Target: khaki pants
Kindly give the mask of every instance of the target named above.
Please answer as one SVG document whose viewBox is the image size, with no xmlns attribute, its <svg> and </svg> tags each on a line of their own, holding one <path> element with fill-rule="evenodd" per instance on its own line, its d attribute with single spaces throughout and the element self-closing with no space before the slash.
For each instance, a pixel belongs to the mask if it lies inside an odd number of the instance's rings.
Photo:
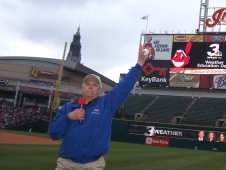
<svg viewBox="0 0 226 170">
<path fill-rule="evenodd" d="M 88 163 L 82 164 L 77 163 L 72 161 L 73 160 L 66 159 L 59 157 L 57 160 L 57 166 L 55 170 L 104 170 L 105 166 L 105 161 L 103 157 L 103 156 L 101 157 L 96 161 Z"/>
</svg>

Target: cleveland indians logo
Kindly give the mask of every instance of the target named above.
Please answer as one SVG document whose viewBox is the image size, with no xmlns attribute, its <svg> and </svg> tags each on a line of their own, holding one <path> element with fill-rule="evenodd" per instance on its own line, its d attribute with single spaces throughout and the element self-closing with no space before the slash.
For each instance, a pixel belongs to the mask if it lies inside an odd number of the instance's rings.
<svg viewBox="0 0 226 170">
<path fill-rule="evenodd" d="M 188 64 L 190 60 L 190 56 L 188 56 L 189 51 L 190 52 L 192 44 L 192 42 L 187 42 L 185 50 L 185 53 L 184 51 L 180 49 L 176 51 L 174 55 L 171 59 L 171 61 L 174 66 L 174 67 L 181 68 Z"/>
<path fill-rule="evenodd" d="M 226 8 L 222 8 L 214 12 L 214 15 L 213 13 L 212 18 L 207 18 L 205 21 L 205 25 L 208 27 L 212 27 L 216 26 L 216 25 L 221 23 L 222 22 L 226 21 Z"/>
</svg>

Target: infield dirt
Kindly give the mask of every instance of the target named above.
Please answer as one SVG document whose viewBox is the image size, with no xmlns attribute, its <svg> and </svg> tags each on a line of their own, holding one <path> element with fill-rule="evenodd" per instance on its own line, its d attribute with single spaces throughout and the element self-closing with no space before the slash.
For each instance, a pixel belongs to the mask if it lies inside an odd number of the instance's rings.
<svg viewBox="0 0 226 170">
<path fill-rule="evenodd" d="M 44 137 L 31 136 L 27 135 L 13 133 L 1 132 L 0 133 L 0 144 L 29 144 L 46 145 L 59 144 L 62 142 L 60 141 L 53 141 L 52 139 Z"/>
</svg>

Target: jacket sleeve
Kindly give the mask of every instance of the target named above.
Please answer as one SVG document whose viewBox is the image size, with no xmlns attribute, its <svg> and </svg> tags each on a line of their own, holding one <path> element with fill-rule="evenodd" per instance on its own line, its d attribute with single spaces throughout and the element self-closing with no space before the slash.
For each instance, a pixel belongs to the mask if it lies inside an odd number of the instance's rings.
<svg viewBox="0 0 226 170">
<path fill-rule="evenodd" d="M 142 69 L 142 67 L 138 64 L 135 65 L 135 66 L 131 68 L 124 78 L 105 96 L 106 98 L 106 102 L 107 106 L 109 103 L 109 106 L 111 109 L 112 114 L 114 114 L 117 110 L 124 102 L 127 98 L 129 94 L 133 88 L 136 82 L 140 76 Z"/>
<path fill-rule="evenodd" d="M 56 115 L 50 123 L 49 127 L 49 131 L 48 132 L 50 136 L 53 140 L 57 140 L 63 138 L 63 137 L 71 123 L 71 120 L 68 119 L 67 115 L 70 111 L 69 106 L 70 108 L 70 103 L 66 103 L 57 113 Z"/>
</svg>

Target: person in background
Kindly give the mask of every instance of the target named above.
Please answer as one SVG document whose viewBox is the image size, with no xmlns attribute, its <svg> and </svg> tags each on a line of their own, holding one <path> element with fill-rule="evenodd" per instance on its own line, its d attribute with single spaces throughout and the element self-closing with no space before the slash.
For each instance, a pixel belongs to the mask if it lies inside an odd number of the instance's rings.
<svg viewBox="0 0 226 170">
<path fill-rule="evenodd" d="M 79 106 L 78 101 L 65 103 L 50 123 L 49 132 L 50 137 L 54 140 L 62 139 L 62 143 L 60 147 L 56 170 L 104 170 L 105 164 L 104 155 L 109 151 L 110 145 L 112 118 L 116 112 L 127 98 L 130 92 L 133 88 L 141 73 L 144 64 L 147 58 L 142 47 L 140 47 L 137 63 L 134 67 L 132 67 L 125 77 L 110 91 L 102 96 L 102 84 L 99 76 L 92 74 L 88 75 L 83 79 L 82 88 L 82 96 L 86 102 L 83 106 Z"/>
<path fill-rule="evenodd" d="M 200 130 L 198 134 L 198 141 L 204 141 L 205 140 L 204 136 L 205 136 L 204 130 Z"/>
<path fill-rule="evenodd" d="M 211 131 L 210 133 L 209 131 L 208 138 L 209 143 L 210 142 L 214 142 L 215 140 L 215 133 Z"/>
<path fill-rule="evenodd" d="M 153 60 L 154 60 L 155 56 L 155 51 L 154 47 L 153 47 L 151 42 L 147 43 L 144 45 L 145 48 L 149 50 L 148 59 Z"/>
<path fill-rule="evenodd" d="M 220 133 L 219 136 L 218 142 L 225 142 L 225 137 L 223 133 Z"/>
</svg>

